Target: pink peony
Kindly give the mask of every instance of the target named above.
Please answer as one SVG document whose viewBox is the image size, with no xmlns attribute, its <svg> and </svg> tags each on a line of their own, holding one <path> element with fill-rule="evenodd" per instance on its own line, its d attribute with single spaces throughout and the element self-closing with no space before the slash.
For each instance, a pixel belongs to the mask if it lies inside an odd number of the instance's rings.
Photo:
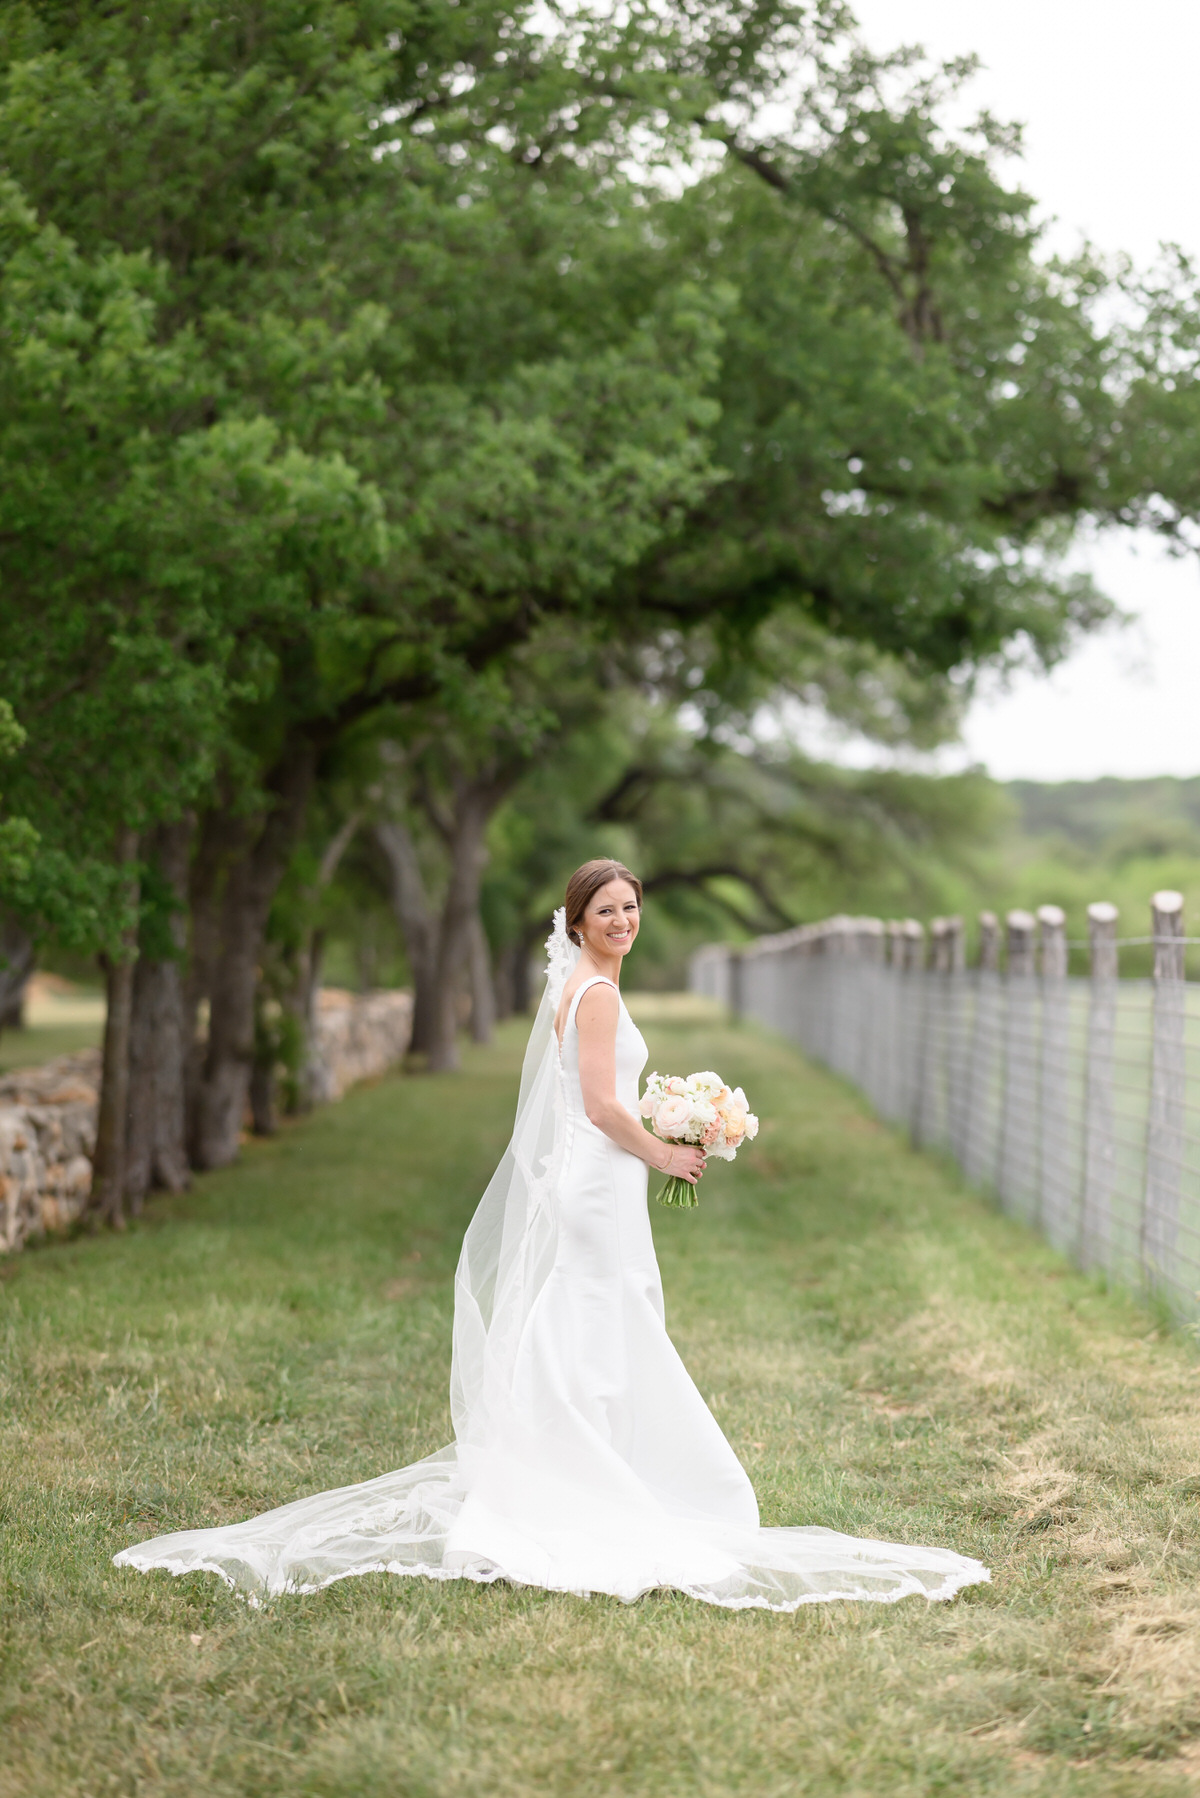
<svg viewBox="0 0 1200 1798">
<path fill-rule="evenodd" d="M 669 1094 L 660 1103 L 654 1117 L 655 1128 L 662 1136 L 677 1137 L 682 1135 L 686 1130 L 691 1118 L 691 1106 L 686 1097 Z"/>
</svg>

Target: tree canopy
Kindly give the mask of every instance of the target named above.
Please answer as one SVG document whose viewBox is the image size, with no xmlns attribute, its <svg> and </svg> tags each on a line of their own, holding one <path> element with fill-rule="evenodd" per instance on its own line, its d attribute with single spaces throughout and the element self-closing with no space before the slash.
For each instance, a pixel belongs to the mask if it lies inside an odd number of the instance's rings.
<svg viewBox="0 0 1200 1798">
<path fill-rule="evenodd" d="M 840 809 L 833 775 L 809 829 L 815 775 L 746 734 L 757 710 L 797 696 L 892 740 L 929 741 L 949 729 L 978 669 L 1026 655 L 1050 663 L 1110 608 L 1062 559 L 1081 520 L 1153 521 L 1182 543 L 1195 517 L 1194 401 L 1198 306 L 1190 269 L 1177 263 L 1154 278 L 1044 260 L 1025 197 L 997 172 L 1014 136 L 991 120 L 953 132 L 947 106 L 966 70 L 869 56 L 842 6 L 742 0 L 621 9 L 537 9 L 509 0 L 427 8 L 410 0 L 162 0 L 97 7 L 19 0 L 0 19 L 0 692 L 13 709 L 2 900 L 27 926 L 98 950 L 136 1017 L 132 964 L 185 969 L 186 1113 L 194 1160 L 209 1166 L 234 1154 L 261 1025 L 266 944 L 305 937 L 279 923 L 299 867 L 368 819 L 394 885 L 418 856 L 444 1059 L 459 965 L 481 945 L 482 866 L 546 771 L 621 728 L 655 744 L 636 809 L 664 881 L 707 880 L 710 896 L 779 905 L 763 867 L 816 849 Z M 585 780 L 561 843 L 630 821 L 633 787 L 602 819 Z M 662 804 L 723 843 L 707 860 L 651 823 Z M 508 882 L 516 942 L 532 925 Z M 720 820 L 747 811 L 757 822 L 741 839 Z"/>
</svg>

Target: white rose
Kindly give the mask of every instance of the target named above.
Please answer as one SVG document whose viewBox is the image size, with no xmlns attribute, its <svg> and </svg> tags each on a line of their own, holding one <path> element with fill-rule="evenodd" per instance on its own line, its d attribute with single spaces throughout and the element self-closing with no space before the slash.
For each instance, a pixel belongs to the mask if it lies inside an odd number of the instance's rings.
<svg viewBox="0 0 1200 1798">
<path fill-rule="evenodd" d="M 757 1136 L 759 1128 L 759 1119 L 752 1113 L 747 1112 L 745 1122 L 745 1135 L 748 1140 L 752 1140 Z"/>
<path fill-rule="evenodd" d="M 710 1071 L 694 1073 L 687 1082 L 689 1089 L 698 1094 L 712 1096 L 718 1095 L 725 1084 L 718 1075 Z"/>
</svg>

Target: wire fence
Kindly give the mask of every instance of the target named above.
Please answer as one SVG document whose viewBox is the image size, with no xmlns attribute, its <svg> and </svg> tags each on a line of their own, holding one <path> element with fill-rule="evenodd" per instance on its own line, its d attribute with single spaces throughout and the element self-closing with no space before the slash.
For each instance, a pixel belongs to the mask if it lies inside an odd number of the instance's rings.
<svg viewBox="0 0 1200 1798">
<path fill-rule="evenodd" d="M 737 948 L 710 944 L 692 958 L 691 988 L 777 1031 L 864 1091 L 879 1115 L 907 1129 L 918 1145 L 948 1152 L 973 1184 L 992 1193 L 1005 1211 L 1031 1224 L 1080 1266 L 1163 1301 L 1180 1322 L 1200 1321 L 1200 986 L 1183 979 L 1182 900 L 1156 895 L 1153 978 L 1119 979 L 1114 908 L 1094 906 L 1090 978 L 1069 977 L 1061 911 L 1009 914 L 1005 971 L 999 971 L 1000 929 L 984 914 L 981 967 L 963 966 L 961 922 L 937 919 L 928 938 L 921 925 L 839 917 Z"/>
</svg>

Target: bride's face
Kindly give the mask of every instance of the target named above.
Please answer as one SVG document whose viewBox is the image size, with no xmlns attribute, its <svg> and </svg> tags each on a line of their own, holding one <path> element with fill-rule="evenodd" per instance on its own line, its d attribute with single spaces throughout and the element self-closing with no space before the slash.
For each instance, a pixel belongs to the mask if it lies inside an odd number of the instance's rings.
<svg viewBox="0 0 1200 1798">
<path fill-rule="evenodd" d="M 637 897 L 629 881 L 614 879 L 594 893 L 578 930 L 584 947 L 601 956 L 622 956 L 627 953 L 637 935 L 640 919 Z"/>
</svg>

